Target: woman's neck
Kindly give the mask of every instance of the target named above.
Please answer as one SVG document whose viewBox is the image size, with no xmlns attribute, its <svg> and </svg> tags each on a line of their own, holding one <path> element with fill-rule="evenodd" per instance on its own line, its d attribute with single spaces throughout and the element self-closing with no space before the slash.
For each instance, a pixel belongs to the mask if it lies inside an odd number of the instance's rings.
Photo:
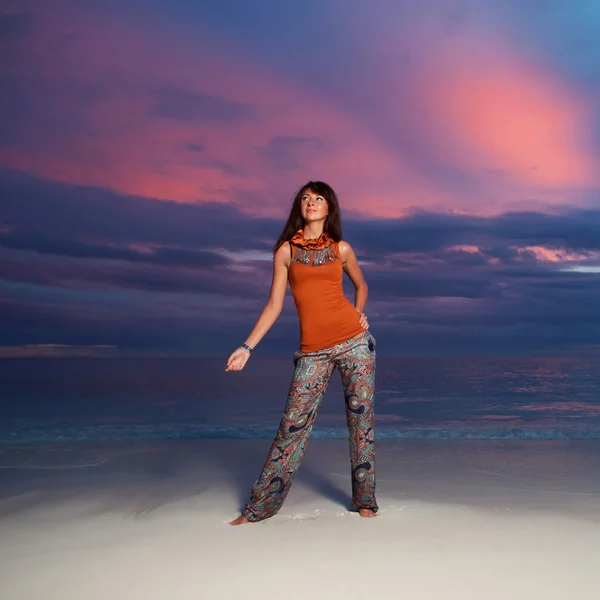
<svg viewBox="0 0 600 600">
<path fill-rule="evenodd" d="M 317 222 L 313 223 L 305 224 L 303 231 L 303 235 L 305 239 L 316 239 L 320 237 L 323 233 L 324 229 L 324 222 Z"/>
</svg>

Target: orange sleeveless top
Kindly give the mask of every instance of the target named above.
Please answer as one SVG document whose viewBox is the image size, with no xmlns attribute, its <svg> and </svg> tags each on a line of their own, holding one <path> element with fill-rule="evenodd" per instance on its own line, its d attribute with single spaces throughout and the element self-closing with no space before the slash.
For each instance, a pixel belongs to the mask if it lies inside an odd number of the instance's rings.
<svg viewBox="0 0 600 600">
<path fill-rule="evenodd" d="M 347 340 L 364 331 L 359 321 L 360 315 L 344 294 L 342 282 L 343 278 L 342 261 L 338 243 L 334 242 L 324 233 L 318 238 L 306 240 L 300 229 L 290 241 L 291 249 L 291 262 L 288 272 L 290 286 L 300 321 L 300 351 L 305 352 L 312 352 L 330 347 Z"/>
</svg>

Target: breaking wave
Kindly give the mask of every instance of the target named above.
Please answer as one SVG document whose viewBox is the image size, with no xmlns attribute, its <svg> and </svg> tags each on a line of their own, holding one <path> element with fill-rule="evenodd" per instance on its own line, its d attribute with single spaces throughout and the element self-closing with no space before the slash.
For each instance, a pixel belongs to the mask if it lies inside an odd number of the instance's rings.
<svg viewBox="0 0 600 600">
<path fill-rule="evenodd" d="M 272 439 L 276 432 L 276 427 L 266 427 L 262 425 L 246 425 L 240 426 L 210 425 L 186 422 L 172 423 L 80 424 L 63 424 L 51 426 L 42 426 L 13 428 L 0 427 L 0 445 L 13 444 L 52 443 L 146 440 L 241 439 Z M 378 426 L 376 430 L 376 440 L 469 440 L 482 439 L 535 440 L 600 439 L 600 427 L 573 426 L 558 426 L 549 428 L 519 427 L 415 427 L 402 428 L 385 426 Z M 349 433 L 345 427 L 315 427 L 311 435 L 314 439 L 346 439 Z"/>
</svg>

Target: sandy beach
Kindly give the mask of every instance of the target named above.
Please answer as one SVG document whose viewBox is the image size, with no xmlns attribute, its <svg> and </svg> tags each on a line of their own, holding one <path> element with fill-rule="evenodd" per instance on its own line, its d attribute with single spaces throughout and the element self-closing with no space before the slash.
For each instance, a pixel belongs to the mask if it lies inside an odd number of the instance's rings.
<svg viewBox="0 0 600 600">
<path fill-rule="evenodd" d="M 520 599 L 569 600 L 594 598 L 600 585 L 600 443 L 596 441 L 452 441 L 380 442 L 378 446 L 378 499 L 381 511 L 376 519 L 363 519 L 349 510 L 349 463 L 345 441 L 312 440 L 297 478 L 280 513 L 267 521 L 235 528 L 226 524 L 240 509 L 269 449 L 267 440 L 204 440 L 12 447 L 0 447 L 0 596 L 3 600 L 190 599 L 256 599 L 274 595 L 291 600 L 303 598 L 365 598 L 516 600 Z"/>
</svg>

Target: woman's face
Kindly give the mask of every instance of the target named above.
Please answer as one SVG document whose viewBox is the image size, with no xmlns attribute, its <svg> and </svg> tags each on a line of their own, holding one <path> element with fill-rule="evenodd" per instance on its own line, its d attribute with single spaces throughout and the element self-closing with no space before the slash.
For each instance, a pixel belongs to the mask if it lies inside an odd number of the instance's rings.
<svg viewBox="0 0 600 600">
<path fill-rule="evenodd" d="M 327 200 L 322 196 L 315 193 L 310 189 L 305 189 L 301 198 L 301 214 L 306 223 L 324 220 L 328 214 L 329 210 Z"/>
</svg>

